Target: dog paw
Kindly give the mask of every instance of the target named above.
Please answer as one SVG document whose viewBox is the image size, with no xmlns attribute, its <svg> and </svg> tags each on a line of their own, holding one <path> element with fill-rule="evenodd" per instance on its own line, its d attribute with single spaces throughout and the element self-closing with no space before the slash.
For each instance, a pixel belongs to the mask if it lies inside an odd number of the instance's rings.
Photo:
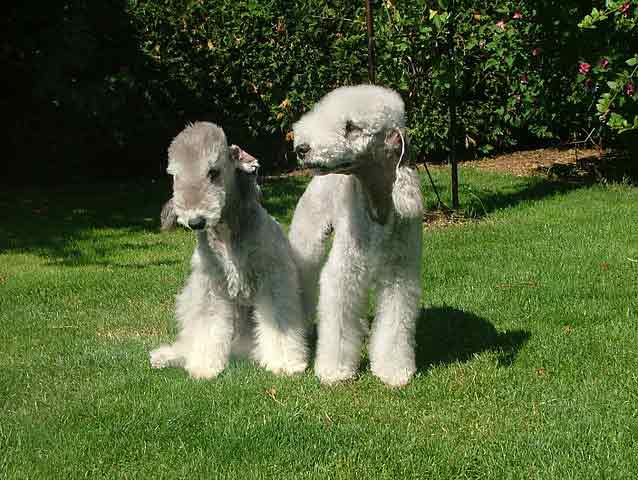
<svg viewBox="0 0 638 480">
<path fill-rule="evenodd" d="M 208 362 L 196 363 L 192 362 L 185 365 L 185 368 L 191 378 L 196 379 L 211 379 L 217 377 L 224 369 L 226 365 L 224 362 Z"/>
<path fill-rule="evenodd" d="M 214 378 L 220 374 L 222 370 L 213 368 L 205 367 L 192 367 L 187 370 L 190 377 L 194 379 L 210 379 Z"/>
<path fill-rule="evenodd" d="M 399 367 L 381 368 L 373 366 L 371 369 L 373 374 L 389 387 L 396 388 L 406 386 L 412 378 L 415 372 L 415 368 L 411 367 L 409 368 Z"/>
<path fill-rule="evenodd" d="M 275 361 L 277 362 L 258 361 L 259 365 L 269 371 L 275 374 L 280 375 L 292 375 L 306 371 L 307 365 L 305 362 L 288 362 L 290 363 Z"/>
<path fill-rule="evenodd" d="M 299 373 L 301 373 L 305 371 L 307 367 L 307 363 L 305 362 L 300 362 L 298 363 L 292 363 L 288 364 L 283 367 L 283 373 L 287 375 L 293 375 Z"/>
<path fill-rule="evenodd" d="M 163 368 L 171 366 L 176 363 L 179 357 L 171 346 L 167 345 L 163 345 L 149 353 L 151 367 L 157 369 Z"/>
<path fill-rule="evenodd" d="M 326 368 L 319 366 L 315 365 L 315 374 L 319 379 L 321 383 L 330 385 L 349 380 L 355 377 L 356 373 L 356 369 L 344 367 L 330 368 Z"/>
</svg>

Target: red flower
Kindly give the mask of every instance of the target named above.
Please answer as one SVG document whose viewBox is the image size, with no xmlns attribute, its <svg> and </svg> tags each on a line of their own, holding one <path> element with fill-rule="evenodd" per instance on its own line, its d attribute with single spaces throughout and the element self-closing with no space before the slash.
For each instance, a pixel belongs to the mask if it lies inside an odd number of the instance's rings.
<svg viewBox="0 0 638 480">
<path fill-rule="evenodd" d="M 505 30 L 505 22 L 503 20 L 499 20 L 496 24 L 496 26 L 502 30 Z"/>
<path fill-rule="evenodd" d="M 598 65 L 602 68 L 606 70 L 609 64 L 609 60 L 606 58 L 602 58 L 599 62 Z"/>
<path fill-rule="evenodd" d="M 632 81 L 630 81 L 626 84 L 625 88 L 625 92 L 627 96 L 633 96 L 635 92 L 635 87 Z"/>
<path fill-rule="evenodd" d="M 535 47 L 532 51 L 532 55 L 535 56 L 535 57 L 540 55 L 541 53 L 541 49 L 539 47 Z"/>
<path fill-rule="evenodd" d="M 584 83 L 584 84 L 587 89 L 591 89 L 593 86 L 593 80 L 591 78 L 587 78 Z"/>
<path fill-rule="evenodd" d="M 591 66 L 591 65 L 587 63 L 580 63 L 579 66 L 579 73 L 583 75 L 587 75 L 589 73 Z"/>
<path fill-rule="evenodd" d="M 518 10 L 513 14 L 512 18 L 515 19 L 522 19 L 523 17 L 522 13 Z"/>
</svg>

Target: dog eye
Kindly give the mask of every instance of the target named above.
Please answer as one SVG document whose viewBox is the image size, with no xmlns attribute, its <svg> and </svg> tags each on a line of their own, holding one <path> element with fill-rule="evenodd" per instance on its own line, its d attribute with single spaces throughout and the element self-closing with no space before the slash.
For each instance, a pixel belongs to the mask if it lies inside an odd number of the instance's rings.
<svg viewBox="0 0 638 480">
<path fill-rule="evenodd" d="M 207 173 L 208 178 L 211 182 L 216 179 L 219 175 L 220 174 L 220 170 L 212 168 Z"/>
<path fill-rule="evenodd" d="M 362 129 L 354 124 L 352 121 L 348 120 L 345 125 L 345 135 L 346 137 L 352 134 L 353 133 L 357 133 L 361 132 Z"/>
</svg>

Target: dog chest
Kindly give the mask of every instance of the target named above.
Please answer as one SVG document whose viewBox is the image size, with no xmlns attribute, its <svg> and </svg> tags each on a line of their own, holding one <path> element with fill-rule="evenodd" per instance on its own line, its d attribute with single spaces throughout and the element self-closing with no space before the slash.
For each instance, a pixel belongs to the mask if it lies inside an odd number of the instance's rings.
<svg viewBox="0 0 638 480">
<path fill-rule="evenodd" d="M 244 304 L 250 304 L 255 290 L 254 285 L 254 276 L 249 265 L 240 253 L 238 246 L 222 236 L 209 232 L 206 244 L 199 246 L 198 250 L 204 269 L 210 274 L 212 285 L 230 298 Z"/>
</svg>

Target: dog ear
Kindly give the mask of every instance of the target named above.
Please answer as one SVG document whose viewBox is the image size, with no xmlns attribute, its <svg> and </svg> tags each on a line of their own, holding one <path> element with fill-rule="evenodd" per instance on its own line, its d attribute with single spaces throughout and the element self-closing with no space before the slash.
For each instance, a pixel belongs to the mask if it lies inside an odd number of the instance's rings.
<svg viewBox="0 0 638 480">
<path fill-rule="evenodd" d="M 360 135 L 363 131 L 363 129 L 355 124 L 352 120 L 347 120 L 345 124 L 345 131 L 344 133 L 347 138 Z"/>
<path fill-rule="evenodd" d="M 394 128 L 386 132 L 385 141 L 385 148 L 387 159 L 396 162 L 394 167 L 398 168 L 408 155 L 408 137 L 405 128 Z"/>
<path fill-rule="evenodd" d="M 260 166 L 257 159 L 245 151 L 240 147 L 236 145 L 231 145 L 229 148 L 232 161 L 234 162 L 236 168 L 241 171 L 250 174 L 254 174 Z"/>
<path fill-rule="evenodd" d="M 407 150 L 407 142 L 408 138 L 404 128 L 394 128 L 386 133 L 385 142 L 386 149 L 399 151 L 400 153 L 402 149 Z"/>
</svg>

